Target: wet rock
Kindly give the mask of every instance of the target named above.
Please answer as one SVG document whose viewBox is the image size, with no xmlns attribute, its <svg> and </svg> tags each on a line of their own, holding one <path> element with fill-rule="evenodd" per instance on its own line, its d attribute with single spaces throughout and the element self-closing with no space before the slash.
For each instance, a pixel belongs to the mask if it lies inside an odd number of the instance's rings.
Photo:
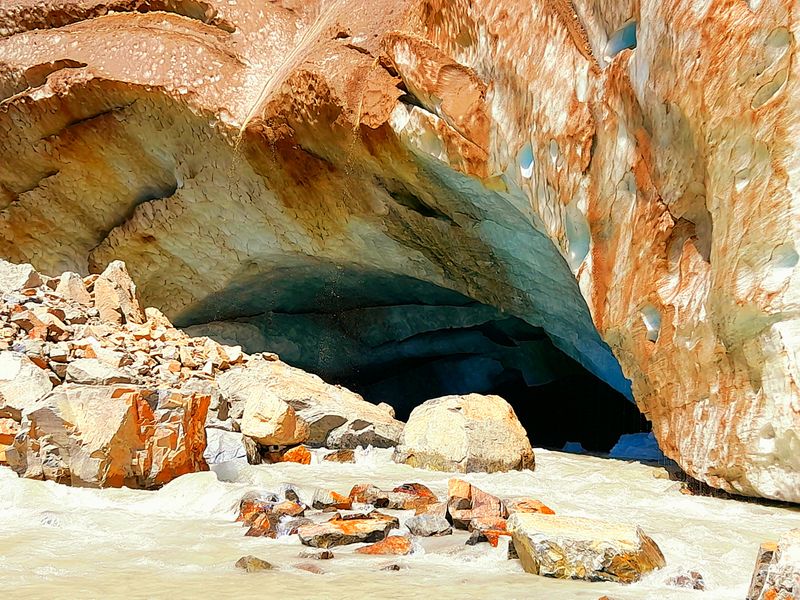
<svg viewBox="0 0 800 600">
<path fill-rule="evenodd" d="M 265 511 L 257 514 L 252 517 L 249 528 L 245 533 L 245 537 L 260 537 L 277 538 L 279 534 L 278 528 L 280 516 L 270 511 Z"/>
<path fill-rule="evenodd" d="M 323 489 L 316 489 L 312 502 L 313 509 L 324 510 L 332 508 L 336 509 L 349 510 L 352 506 L 352 501 L 350 497 L 342 495 L 334 491 Z"/>
<path fill-rule="evenodd" d="M 102 321 L 115 324 L 133 323 L 140 324 L 145 322 L 145 316 L 140 305 L 135 285 L 129 275 L 125 264 L 121 261 L 112 261 L 94 283 L 94 306 L 97 310 Z"/>
<path fill-rule="evenodd" d="M 341 463 L 354 463 L 355 459 L 354 450 L 352 449 L 343 448 L 330 453 L 325 455 L 322 459 L 325 461 Z"/>
<path fill-rule="evenodd" d="M 406 555 L 411 553 L 413 548 L 412 542 L 409 538 L 402 536 L 389 536 L 384 539 L 368 546 L 357 549 L 355 553 L 374 555 Z"/>
<path fill-rule="evenodd" d="M 416 510 L 429 504 L 436 503 L 438 500 L 431 490 L 422 484 L 414 483 L 408 483 L 397 487 L 390 491 L 382 490 L 371 484 L 360 484 L 353 487 L 349 496 L 354 503 L 370 504 L 378 508 L 385 508 L 399 510 Z"/>
<path fill-rule="evenodd" d="M 343 516 L 339 513 L 326 523 L 305 525 L 299 528 L 298 533 L 303 544 L 315 547 L 325 548 L 356 543 L 371 543 L 383 540 L 391 529 L 400 526 L 397 518 L 374 511 L 366 515 L 355 514 Z"/>
<path fill-rule="evenodd" d="M 646 573 L 665 566 L 664 558 L 656 543 L 637 527 L 581 518 L 517 512 L 508 519 L 508 530 L 512 535 L 514 545 L 525 570 L 530 573 L 564 579 L 581 579 L 591 581 L 610 581 L 622 583 L 636 582 Z"/>
<path fill-rule="evenodd" d="M 550 508 L 537 499 L 527 498 L 513 498 L 515 499 L 504 500 L 503 505 L 507 514 L 509 515 L 517 512 L 530 513 L 555 514 L 555 512 Z"/>
<path fill-rule="evenodd" d="M 248 555 L 240 558 L 235 564 L 236 567 L 244 570 L 249 573 L 269 570 L 273 569 L 273 565 L 267 561 L 256 557 L 252 555 Z"/>
<path fill-rule="evenodd" d="M 209 401 L 208 397 L 171 391 L 119 386 L 92 386 L 65 384 L 56 388 L 41 401 L 41 406 L 25 414 L 22 423 L 22 431 L 6 454 L 9 464 L 21 476 L 91 487 L 109 487 L 156 488 L 180 475 L 209 469 L 202 455 L 206 444 L 204 424 Z"/>
<path fill-rule="evenodd" d="M 498 396 L 485 396 L 477 394 L 460 396 L 447 396 L 430 400 L 418 406 L 412 411 L 394 455 L 395 461 L 426 469 L 462 472 L 492 472 L 534 468 L 534 455 L 526 433 L 509 404 Z"/>
<path fill-rule="evenodd" d="M 83 358 L 72 361 L 68 366 L 66 370 L 66 381 L 72 383 L 90 385 L 108 385 L 115 384 L 132 383 L 133 379 L 130 374 L 121 369 L 113 367 L 102 361 L 92 358 Z"/>
<path fill-rule="evenodd" d="M 760 546 L 753 574 L 747 596 L 747 600 L 793 600 L 800 597 L 800 529 L 793 529 L 782 536 L 777 543 L 771 542 L 764 543 Z"/>
<path fill-rule="evenodd" d="M 240 500 L 239 511 L 236 521 L 250 527 L 245 535 L 249 537 L 266 537 L 273 538 L 294 533 L 292 529 L 308 523 L 308 520 L 299 521 L 292 523 L 292 519 L 299 519 L 305 514 L 306 506 L 299 502 L 288 500 L 280 500 L 276 494 L 259 492 L 254 492 L 246 495 Z"/>
<path fill-rule="evenodd" d="M 42 284 L 42 278 L 30 264 L 14 264 L 0 259 L 0 294 L 15 292 L 24 289 L 37 287 Z"/>
<path fill-rule="evenodd" d="M 296 535 L 301 527 L 314 524 L 314 521 L 308 518 L 302 517 L 282 517 L 278 524 L 277 531 L 278 529 L 278 537 Z"/>
<path fill-rule="evenodd" d="M 446 505 L 439 502 L 436 506 L 441 508 L 438 510 L 424 512 L 406 520 L 405 525 L 412 535 L 423 537 L 440 536 L 448 535 L 452 534 L 452 528 L 450 523 L 446 517 Z"/>
<path fill-rule="evenodd" d="M 298 446 L 288 450 L 282 454 L 281 459 L 282 462 L 292 462 L 307 465 L 311 463 L 311 454 L 307 448 L 303 446 Z"/>
<path fill-rule="evenodd" d="M 244 523 L 246 525 L 250 525 L 259 514 L 270 511 L 271 507 L 278 502 L 278 498 L 275 494 L 260 492 L 250 492 L 240 500 L 238 513 L 236 521 Z"/>
<path fill-rule="evenodd" d="M 489 543 L 492 547 L 497 547 L 499 543 L 499 538 L 505 536 L 510 537 L 510 533 L 507 532 L 506 520 L 502 518 L 492 517 L 483 517 L 471 519 L 468 529 L 472 534 L 465 544 L 470 545 L 474 545 L 478 543 L 485 542 Z"/>
<path fill-rule="evenodd" d="M 329 560 L 334 558 L 334 553 L 329 550 L 319 550 L 315 551 L 309 550 L 302 550 L 298 555 L 299 558 L 313 559 L 318 560 Z"/>
<path fill-rule="evenodd" d="M 53 384 L 44 370 L 37 366 L 24 354 L 11 351 L 2 351 L 0 355 L 0 418 L 11 418 L 17 421 L 21 420 L 23 412 L 34 409 L 39 403 L 53 388 Z"/>
<path fill-rule="evenodd" d="M 326 572 L 318 566 L 312 563 L 299 563 L 294 566 L 295 568 L 301 570 L 314 574 L 323 574 Z"/>
<path fill-rule="evenodd" d="M 463 480 L 457 479 L 451 479 L 448 483 L 448 497 L 447 508 L 450 519 L 457 529 L 469 529 L 472 520 L 482 518 L 503 519 L 507 516 L 505 508 L 499 498 L 485 492 Z"/>
<path fill-rule="evenodd" d="M 698 571 L 687 571 L 668 578 L 664 583 L 671 586 L 696 590 L 705 590 L 705 584 L 703 576 Z"/>
</svg>

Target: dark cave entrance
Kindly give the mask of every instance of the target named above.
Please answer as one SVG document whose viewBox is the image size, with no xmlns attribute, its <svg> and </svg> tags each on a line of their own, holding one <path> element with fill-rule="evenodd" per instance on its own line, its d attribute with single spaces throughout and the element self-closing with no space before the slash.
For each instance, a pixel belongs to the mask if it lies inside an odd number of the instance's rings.
<svg viewBox="0 0 800 600">
<path fill-rule="evenodd" d="M 414 407 L 429 399 L 450 394 L 482 393 L 500 395 L 512 404 L 535 447 L 561 448 L 568 442 L 579 442 L 587 451 L 608 452 L 622 434 L 650 431 L 649 424 L 634 404 L 555 346 L 544 329 L 444 288 L 414 278 L 360 269 L 317 264 L 287 266 L 245 278 L 177 320 L 193 335 L 208 335 L 222 342 L 241 344 L 247 352 L 275 351 L 284 361 L 356 391 L 373 403 L 386 402 L 394 407 L 398 418 L 405 421 Z"/>
</svg>

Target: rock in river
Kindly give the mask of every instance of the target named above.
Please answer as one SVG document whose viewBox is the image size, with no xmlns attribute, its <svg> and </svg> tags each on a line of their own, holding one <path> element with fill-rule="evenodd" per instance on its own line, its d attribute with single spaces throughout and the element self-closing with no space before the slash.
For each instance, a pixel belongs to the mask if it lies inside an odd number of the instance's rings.
<svg viewBox="0 0 800 600">
<path fill-rule="evenodd" d="M 794 529 L 783 535 L 777 543 L 768 542 L 761 545 L 748 594 L 746 600 L 795 600 L 800 597 L 800 529 Z"/>
<path fill-rule="evenodd" d="M 630 583 L 639 580 L 645 573 L 665 566 L 665 560 L 657 544 L 637 527 L 628 525 L 598 521 L 582 518 L 518 512 L 509 517 L 507 525 L 523 567 L 528 573 L 563 579 L 581 579 L 589 581 L 610 581 L 622 583 Z"/>
<path fill-rule="evenodd" d="M 429 400 L 418 406 L 411 413 L 394 456 L 395 461 L 426 469 L 462 472 L 490 472 L 529 469 L 534 469 L 534 454 L 526 433 L 509 403 L 498 396 L 471 394 L 462 396 L 453 395 Z"/>
<path fill-rule="evenodd" d="M 298 533 L 303 544 L 315 547 L 326 548 L 355 543 L 371 543 L 383 540 L 391 529 L 400 526 L 397 518 L 374 511 L 366 515 L 357 514 L 343 516 L 338 513 L 330 520 L 323 523 L 306 525 L 299 528 Z"/>
</svg>

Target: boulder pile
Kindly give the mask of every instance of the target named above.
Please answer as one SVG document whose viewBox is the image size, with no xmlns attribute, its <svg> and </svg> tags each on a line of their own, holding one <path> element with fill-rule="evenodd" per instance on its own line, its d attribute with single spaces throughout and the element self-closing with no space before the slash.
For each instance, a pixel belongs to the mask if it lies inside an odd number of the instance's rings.
<svg viewBox="0 0 800 600">
<path fill-rule="evenodd" d="M 113 261 L 101 274 L 85 277 L 68 272 L 51 279 L 29 266 L 0 261 L 0 460 L 24 476 L 86 486 L 158 487 L 180 474 L 207 469 L 207 463 L 242 458 L 257 463 L 266 455 L 274 460 L 310 461 L 310 453 L 298 444 L 352 449 L 359 445 L 394 446 L 404 426 L 385 409 L 369 403 L 356 394 L 280 362 L 276 354 L 245 354 L 240 347 L 223 345 L 205 337 L 194 338 L 174 327 L 158 309 L 141 307 L 135 286 L 123 262 Z"/>
</svg>

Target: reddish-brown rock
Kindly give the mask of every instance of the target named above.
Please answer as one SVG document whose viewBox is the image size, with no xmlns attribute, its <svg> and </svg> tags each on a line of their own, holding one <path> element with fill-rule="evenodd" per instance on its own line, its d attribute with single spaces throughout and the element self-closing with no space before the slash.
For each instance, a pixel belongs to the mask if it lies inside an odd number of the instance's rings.
<svg viewBox="0 0 800 600">
<path fill-rule="evenodd" d="M 281 462 L 291 462 L 308 465 L 311 461 L 311 453 L 305 446 L 298 446 L 283 453 L 281 457 Z"/>
<path fill-rule="evenodd" d="M 374 511 L 367 515 L 353 514 L 343 516 L 338 513 L 331 519 L 324 523 L 304 525 L 297 530 L 303 544 L 315 547 L 326 548 L 354 543 L 365 542 L 370 543 L 383 540 L 391 529 L 400 526 L 397 518 Z"/>
<path fill-rule="evenodd" d="M 412 542 L 409 538 L 402 536 L 389 536 L 384 539 L 368 546 L 357 549 L 355 553 L 374 555 L 405 555 L 410 554 L 413 548 Z"/>
<path fill-rule="evenodd" d="M 400 510 L 419 510 L 430 504 L 438 502 L 437 498 L 430 489 L 420 483 L 408 483 L 397 487 L 390 491 L 382 490 L 371 484 L 360 484 L 353 487 L 349 495 L 352 502 L 370 504 L 378 508 L 386 508 Z"/>
<path fill-rule="evenodd" d="M 470 522 L 475 519 L 504 519 L 507 515 L 503 504 L 499 498 L 485 492 L 463 480 L 457 479 L 451 479 L 448 483 L 448 513 L 454 526 L 459 529 L 469 529 Z"/>
<path fill-rule="evenodd" d="M 22 430 L 11 449 L 6 452 L 7 461 L 20 475 L 88 487 L 116 487 L 151 488 L 158 487 L 183 474 L 204 470 L 208 468 L 203 458 L 205 443 L 205 419 L 209 404 L 208 396 L 173 391 L 114 386 L 86 386 L 65 384 L 58 387 L 41 401 L 42 405 L 23 416 Z"/>
</svg>

